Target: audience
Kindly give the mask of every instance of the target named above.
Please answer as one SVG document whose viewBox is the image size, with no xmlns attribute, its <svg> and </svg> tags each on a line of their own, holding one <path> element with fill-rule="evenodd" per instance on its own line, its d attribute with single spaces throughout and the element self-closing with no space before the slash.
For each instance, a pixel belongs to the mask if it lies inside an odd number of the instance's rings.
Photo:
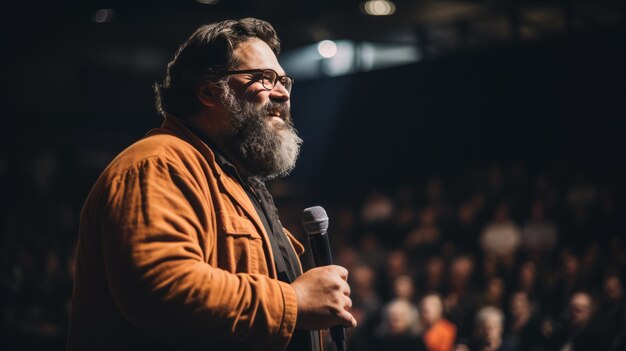
<svg viewBox="0 0 626 351">
<path fill-rule="evenodd" d="M 624 280 L 626 265 L 626 250 L 618 215 L 624 213 L 623 190 L 600 171 L 595 178 L 580 176 L 576 172 L 529 170 L 516 163 L 508 174 L 505 167 L 496 166 L 461 170 L 456 175 L 432 177 L 389 189 L 359 189 L 347 194 L 335 194 L 324 203 L 332 220 L 330 230 L 336 262 L 349 268 L 354 314 L 360 324 L 347 332 L 350 351 L 399 350 L 585 350 L 623 350 L 626 343 Z M 24 177 L 31 199 L 47 199 L 54 195 L 61 199 L 59 205 L 41 200 L 36 206 L 52 209 L 45 224 L 28 219 L 32 212 L 19 208 L 8 208 L 2 216 L 3 244 L 0 248 L 0 291 L 3 296 L 1 322 L 3 349 L 64 349 L 69 301 L 72 288 L 77 217 L 86 193 L 66 191 L 76 185 L 60 182 L 63 167 Z M 297 186 L 290 184 L 274 199 L 287 216 L 284 220 L 295 233 L 299 230 L 297 215 L 306 205 L 293 199 L 306 199 Z M 48 156 L 40 159 L 34 169 L 46 168 L 50 161 Z M 97 174 L 89 168 L 86 173 Z"/>
</svg>

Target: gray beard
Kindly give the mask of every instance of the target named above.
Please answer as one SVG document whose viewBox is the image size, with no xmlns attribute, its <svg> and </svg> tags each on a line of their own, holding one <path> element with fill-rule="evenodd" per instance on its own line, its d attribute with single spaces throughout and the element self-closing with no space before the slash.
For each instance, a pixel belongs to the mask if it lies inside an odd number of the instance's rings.
<svg viewBox="0 0 626 351">
<path fill-rule="evenodd" d="M 293 125 L 289 109 L 287 104 L 270 101 L 261 107 L 246 101 L 241 101 L 236 98 L 232 90 L 224 83 L 221 87 L 221 99 L 230 116 L 228 134 L 226 139 L 227 147 L 240 161 L 247 172 L 264 180 L 268 180 L 288 175 L 294 168 L 298 157 L 302 141 Z M 286 124 L 268 124 L 268 117 L 272 111 L 279 111 L 281 116 Z"/>
</svg>

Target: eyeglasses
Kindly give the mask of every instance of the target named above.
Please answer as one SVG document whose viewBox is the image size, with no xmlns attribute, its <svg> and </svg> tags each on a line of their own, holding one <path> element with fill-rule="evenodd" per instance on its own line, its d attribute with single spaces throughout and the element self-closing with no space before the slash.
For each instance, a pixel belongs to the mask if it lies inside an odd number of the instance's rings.
<svg viewBox="0 0 626 351">
<path fill-rule="evenodd" d="M 275 87 L 277 82 L 280 82 L 286 90 L 290 93 L 294 82 L 294 79 L 286 75 L 282 76 L 278 75 L 278 73 L 272 69 L 253 69 L 249 70 L 233 70 L 224 72 L 224 75 L 242 74 L 251 73 L 256 73 L 263 86 L 267 91 L 271 90 Z"/>
</svg>

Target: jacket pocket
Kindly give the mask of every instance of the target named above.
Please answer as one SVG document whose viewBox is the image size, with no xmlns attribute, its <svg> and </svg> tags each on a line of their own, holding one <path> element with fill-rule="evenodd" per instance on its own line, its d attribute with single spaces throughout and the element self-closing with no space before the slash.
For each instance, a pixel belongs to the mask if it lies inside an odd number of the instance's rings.
<svg viewBox="0 0 626 351">
<path fill-rule="evenodd" d="M 223 215 L 218 234 L 217 242 L 218 260 L 218 266 L 232 273 L 259 273 L 259 262 L 263 254 L 263 245 L 261 236 L 255 226 L 249 219 L 242 217 L 230 215 Z"/>
</svg>

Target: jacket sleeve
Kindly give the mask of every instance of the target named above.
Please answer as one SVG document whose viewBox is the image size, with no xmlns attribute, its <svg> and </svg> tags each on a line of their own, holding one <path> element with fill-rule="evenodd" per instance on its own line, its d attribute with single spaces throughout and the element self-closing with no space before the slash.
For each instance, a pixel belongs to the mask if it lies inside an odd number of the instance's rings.
<svg viewBox="0 0 626 351">
<path fill-rule="evenodd" d="M 101 241 L 108 283 L 117 305 L 127 319 L 133 324 L 151 334 L 172 341 L 188 341 L 236 345 L 240 348 L 281 350 L 285 348 L 294 330 L 297 313 L 295 293 L 290 285 L 264 275 L 246 274 L 234 274 L 210 265 L 204 255 L 216 242 L 214 210 L 210 198 L 191 176 L 159 158 L 150 158 L 118 175 L 107 187 L 100 225 Z"/>
</svg>

